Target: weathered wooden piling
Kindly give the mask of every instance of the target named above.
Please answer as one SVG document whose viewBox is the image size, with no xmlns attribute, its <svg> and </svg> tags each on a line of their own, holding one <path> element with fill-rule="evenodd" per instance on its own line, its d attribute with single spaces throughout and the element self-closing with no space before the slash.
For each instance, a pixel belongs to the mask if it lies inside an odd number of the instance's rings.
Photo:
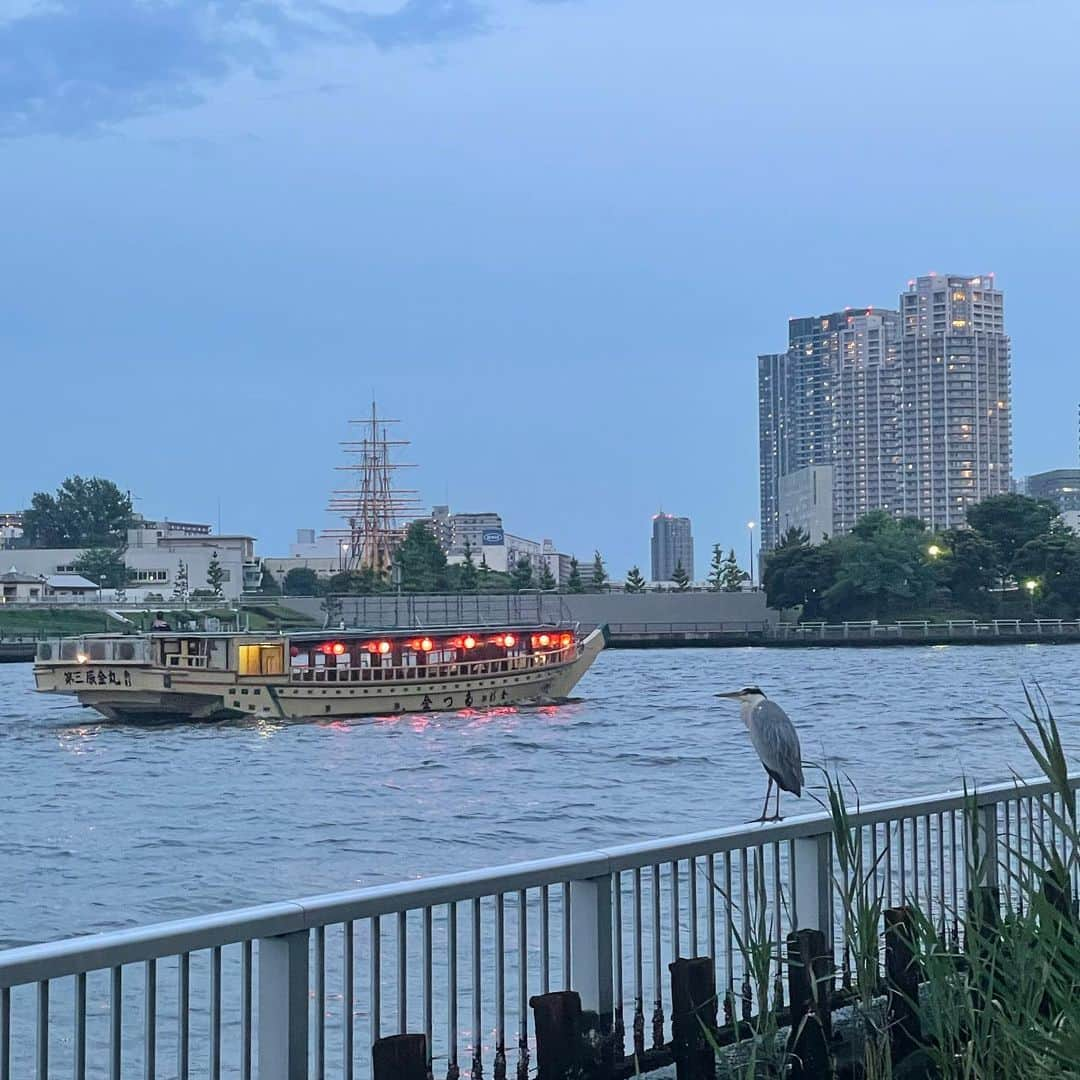
<svg viewBox="0 0 1080 1080">
<path fill-rule="evenodd" d="M 718 1008 L 716 990 L 714 961 L 710 956 L 674 960 L 670 965 L 672 996 L 672 1040 L 677 1080 L 715 1080 L 715 1058 L 714 1045 L 709 1036 L 716 1029 Z"/>
<path fill-rule="evenodd" d="M 833 964 L 824 933 L 818 930 L 799 930 L 787 935 L 788 980 L 791 1017 L 791 1029 L 787 1049 L 791 1065 L 789 1076 L 794 1080 L 819 1080 L 832 1075 L 832 1062 L 829 1047 L 831 1036 L 831 1001 L 833 986 Z"/>
<path fill-rule="evenodd" d="M 612 1074 L 613 1056 L 612 1038 L 596 1014 L 582 1010 L 580 996 L 576 991 L 565 990 L 530 997 L 530 1005 L 533 1009 L 536 1039 L 537 1080 L 609 1080 Z"/>
<path fill-rule="evenodd" d="M 422 1034 L 400 1034 L 382 1038 L 376 1041 L 372 1046 L 373 1076 L 374 1080 L 428 1080 L 426 1037 Z"/>
<path fill-rule="evenodd" d="M 921 1044 L 921 1026 L 917 1007 L 920 977 L 919 967 L 915 954 L 915 922 L 912 910 L 905 906 L 887 909 L 884 913 L 885 933 L 885 963 L 887 994 L 888 1024 L 892 1061 L 897 1064 L 918 1050 Z"/>
</svg>

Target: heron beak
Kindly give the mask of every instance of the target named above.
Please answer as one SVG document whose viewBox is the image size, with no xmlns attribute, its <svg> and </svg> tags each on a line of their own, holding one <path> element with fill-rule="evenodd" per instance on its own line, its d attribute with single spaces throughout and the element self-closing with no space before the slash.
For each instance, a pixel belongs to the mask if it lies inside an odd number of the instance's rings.
<svg viewBox="0 0 1080 1080">
<path fill-rule="evenodd" d="M 741 691 L 732 691 L 728 692 L 715 693 L 716 697 L 724 699 L 735 699 L 741 697 Z"/>
</svg>

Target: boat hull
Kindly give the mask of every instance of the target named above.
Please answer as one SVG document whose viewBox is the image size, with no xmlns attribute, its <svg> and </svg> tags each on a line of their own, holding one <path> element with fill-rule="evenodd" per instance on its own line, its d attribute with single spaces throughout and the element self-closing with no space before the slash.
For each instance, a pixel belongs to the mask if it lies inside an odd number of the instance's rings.
<svg viewBox="0 0 1080 1080">
<path fill-rule="evenodd" d="M 245 717 L 281 721 L 409 714 L 552 703 L 566 700 L 604 646 L 603 629 L 597 629 L 585 638 L 575 659 L 561 665 L 495 674 L 382 683 L 313 684 L 266 680 L 215 686 L 210 678 L 186 681 L 182 686 L 155 670 L 131 671 L 131 686 L 72 689 L 48 684 L 48 674 L 38 673 L 38 689 L 74 693 L 80 703 L 111 719 L 221 720 Z"/>
</svg>

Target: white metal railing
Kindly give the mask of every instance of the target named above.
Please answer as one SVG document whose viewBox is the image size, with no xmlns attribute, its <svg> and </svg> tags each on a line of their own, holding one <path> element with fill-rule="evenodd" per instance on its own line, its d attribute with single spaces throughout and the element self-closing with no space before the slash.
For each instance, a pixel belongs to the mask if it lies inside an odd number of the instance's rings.
<svg viewBox="0 0 1080 1080">
<path fill-rule="evenodd" d="M 671 1008 L 666 965 L 678 956 L 713 956 L 726 1016 L 758 1009 L 742 949 L 759 914 L 778 944 L 792 928 L 823 929 L 842 953 L 837 868 L 829 816 L 817 814 L 772 824 L 716 830 L 483 870 L 308 898 L 0 952 L 0 1078 L 105 1075 L 112 1078 L 203 1075 L 282 1080 L 368 1077 L 372 1041 L 404 1030 L 426 1033 L 436 1078 L 500 1073 L 510 1065 L 524 1078 L 534 1053 L 529 995 L 570 986 L 611 1024 L 621 1053 L 643 1052 L 668 1040 Z M 888 906 L 914 900 L 947 933 L 955 933 L 977 865 L 1008 897 L 1016 894 L 1029 860 L 1039 861 L 1047 847 L 1066 845 L 1047 807 L 1055 797 L 1047 782 L 1034 781 L 988 787 L 974 795 L 978 826 L 969 828 L 965 794 L 956 792 L 865 808 L 850 818 L 863 840 L 863 867 Z M 773 994 L 781 1005 L 785 994 L 778 949 Z M 846 979 L 848 957 L 837 954 L 838 974 Z"/>
<path fill-rule="evenodd" d="M 803 639 L 894 638 L 907 640 L 922 637 L 933 639 L 951 639 L 1048 636 L 1080 636 L 1080 620 L 1033 618 L 1026 620 L 1015 619 L 982 621 L 974 620 L 948 620 L 937 622 L 926 620 L 880 622 L 876 620 L 850 621 L 833 624 L 822 622 L 806 622 L 795 624 L 780 623 L 771 630 L 771 637 L 779 639 Z"/>
</svg>

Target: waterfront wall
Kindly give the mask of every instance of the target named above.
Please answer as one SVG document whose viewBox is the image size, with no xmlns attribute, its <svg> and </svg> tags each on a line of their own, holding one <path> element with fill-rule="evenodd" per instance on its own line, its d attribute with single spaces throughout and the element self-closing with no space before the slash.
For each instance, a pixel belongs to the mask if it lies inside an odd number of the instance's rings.
<svg viewBox="0 0 1080 1080">
<path fill-rule="evenodd" d="M 349 626 L 390 627 L 512 623 L 576 621 L 586 630 L 606 623 L 618 638 L 621 627 L 654 627 L 656 632 L 764 633 L 778 623 L 778 613 L 768 608 L 762 590 L 735 593 L 715 592 L 562 595 L 529 593 L 489 595 L 393 595 L 340 597 L 342 617 Z M 282 597 L 281 604 L 319 621 L 325 616 L 320 597 Z"/>
</svg>

